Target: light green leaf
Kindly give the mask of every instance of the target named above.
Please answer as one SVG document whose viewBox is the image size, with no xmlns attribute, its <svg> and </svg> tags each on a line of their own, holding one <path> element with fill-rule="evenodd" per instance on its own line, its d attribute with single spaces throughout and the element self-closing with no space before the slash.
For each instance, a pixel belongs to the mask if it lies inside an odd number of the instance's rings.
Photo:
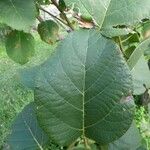
<svg viewBox="0 0 150 150">
<path fill-rule="evenodd" d="M 78 12 L 85 16 L 91 16 L 84 6 L 83 6 L 81 1 L 79 0 L 64 0 L 64 1 L 68 7 L 73 8 L 73 10 L 77 10 L 77 12 Z"/>
<path fill-rule="evenodd" d="M 54 21 L 50 20 L 48 20 L 41 22 L 38 26 L 38 33 L 39 33 L 42 40 L 49 44 L 53 44 L 57 41 L 59 36 L 58 34 L 59 30 L 59 26 Z"/>
<path fill-rule="evenodd" d="M 5 42 L 6 50 L 9 57 L 13 60 L 18 63 L 23 64 L 27 63 L 29 60 L 34 54 L 34 39 L 32 35 L 28 33 L 23 33 L 25 32 L 15 30 L 15 31 L 10 32 Z"/>
<path fill-rule="evenodd" d="M 135 65 L 136 65 L 138 61 L 141 57 L 142 56 L 143 56 L 145 51 L 148 50 L 150 51 L 149 48 L 150 50 L 150 38 L 146 40 L 139 44 L 139 45 L 134 51 L 130 57 L 127 62 L 131 70 L 132 70 Z"/>
<path fill-rule="evenodd" d="M 20 30 L 28 31 L 30 29 L 34 22 L 36 18 L 36 10 L 34 4 L 34 0 L 4 0 L 0 0 L 0 23 L 4 23 L 11 27 L 15 29 Z"/>
<path fill-rule="evenodd" d="M 148 0 L 105 0 L 78 0 L 76 2 L 79 8 L 85 12 L 85 10 L 91 15 L 101 30 L 110 29 L 110 30 L 119 25 L 132 26 L 136 25 L 139 22 L 143 19 L 146 18 L 150 18 L 150 1 Z M 70 0 L 65 0 L 71 3 L 74 3 L 74 1 Z M 121 33 L 121 28 L 120 30 L 121 36 L 124 32 L 123 30 Z M 116 30 L 114 30 L 113 35 L 115 31 Z M 118 33 L 117 29 L 116 32 Z"/>
<path fill-rule="evenodd" d="M 9 150 L 35 150 L 39 149 L 40 150 L 44 150 L 43 148 L 46 144 L 48 140 L 47 136 L 45 134 L 39 126 L 37 120 L 35 113 L 35 107 L 34 103 L 30 103 L 30 104 L 26 106 L 23 110 L 18 116 L 14 122 L 12 126 L 12 132 L 8 137 L 7 141 L 5 142 L 7 143 L 5 147 Z"/>
<path fill-rule="evenodd" d="M 117 45 L 113 42 L 105 38 L 98 32 L 94 30 L 80 30 L 72 33 L 59 45 L 54 55 L 50 58 L 40 67 L 40 71 L 36 80 L 35 91 L 35 100 L 38 110 L 37 108 L 38 119 L 42 128 L 53 138 L 61 145 L 68 145 L 75 141 L 78 138 L 82 136 L 94 140 L 98 143 L 105 144 L 117 139 L 123 135 L 129 128 L 132 122 L 132 113 L 130 100 L 125 100 L 125 97 L 129 95 L 132 89 L 132 82 L 130 72 Z"/>
<path fill-rule="evenodd" d="M 130 128 L 129 129 L 121 138 L 110 144 L 109 143 L 109 147 L 108 150 L 137 150 L 137 147 L 138 149 L 141 145 L 141 140 L 142 140 L 138 129 L 137 128 L 135 123 L 133 122 Z"/>
<path fill-rule="evenodd" d="M 150 71 L 148 65 L 148 61 L 146 61 L 143 55 L 142 56 L 139 60 L 134 67 L 131 72 L 133 77 L 134 91 L 134 93 L 135 95 L 139 95 L 144 93 L 146 89 L 145 90 L 144 83 L 148 89 L 149 87 L 150 89 Z"/>
<path fill-rule="evenodd" d="M 141 20 L 145 18 L 150 18 L 150 1 L 148 0 L 142 0 L 144 1 L 138 0 L 98 0 L 82 0 L 82 3 L 84 6 L 93 17 L 97 23 L 100 27 L 100 28 L 111 27 L 119 25 L 131 25 L 135 24 Z"/>
<path fill-rule="evenodd" d="M 106 28 L 102 30 L 101 33 L 107 37 L 111 37 L 109 38 L 113 37 L 126 35 L 134 31 L 130 30 L 132 29 L 124 28 L 126 29 L 122 28 L 124 29 L 116 28 Z"/>
</svg>

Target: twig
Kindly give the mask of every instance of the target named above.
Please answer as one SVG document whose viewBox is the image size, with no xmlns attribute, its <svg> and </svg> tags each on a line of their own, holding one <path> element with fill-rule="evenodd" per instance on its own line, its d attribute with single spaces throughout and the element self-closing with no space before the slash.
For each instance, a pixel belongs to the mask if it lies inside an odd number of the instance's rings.
<svg viewBox="0 0 150 150">
<path fill-rule="evenodd" d="M 60 12 L 65 20 L 66 20 L 67 24 L 71 29 L 72 30 L 74 30 L 74 28 L 67 17 L 63 10 L 61 10 L 61 9 L 57 3 L 56 0 L 51 0 L 51 1 L 56 7 Z"/>
<path fill-rule="evenodd" d="M 36 18 L 37 18 L 39 22 L 42 22 L 43 20 L 41 16 L 37 16 Z"/>
<path fill-rule="evenodd" d="M 67 26 L 68 26 L 68 24 L 56 16 L 52 14 L 48 11 L 44 9 L 44 8 L 39 5 L 37 5 L 39 9 L 45 12 L 55 19 L 59 21 Z"/>
</svg>

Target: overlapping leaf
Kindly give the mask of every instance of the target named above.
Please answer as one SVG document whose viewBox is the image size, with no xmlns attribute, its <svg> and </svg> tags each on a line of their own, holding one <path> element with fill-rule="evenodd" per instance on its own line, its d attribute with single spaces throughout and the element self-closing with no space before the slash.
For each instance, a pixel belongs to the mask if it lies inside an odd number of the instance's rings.
<svg viewBox="0 0 150 150">
<path fill-rule="evenodd" d="M 23 64 L 27 63 L 32 56 L 33 56 L 35 51 L 34 46 L 34 39 L 32 35 L 28 33 L 25 33 L 21 31 L 13 30 L 15 31 L 13 31 L 9 33 L 5 42 L 6 50 L 9 57 L 13 60 L 18 63 Z"/>
<path fill-rule="evenodd" d="M 93 17 L 95 21 L 98 25 L 100 29 L 109 30 L 113 30 L 113 27 L 115 27 L 119 25 L 133 26 L 134 25 L 140 21 L 145 18 L 150 18 L 150 1 L 148 0 L 105 0 L 77 0 L 79 1 L 66 0 L 67 3 L 73 3 L 77 4 L 80 9 L 85 11 L 85 10 Z M 119 31 L 121 35 L 126 31 L 124 29 L 122 33 L 121 30 Z M 116 35 L 114 34 L 116 29 L 113 31 L 113 35 Z M 116 31 L 117 33 L 118 35 L 118 31 Z"/>
<path fill-rule="evenodd" d="M 34 0 L 24 0 L 26 1 L 20 0 L 0 0 L 0 22 L 3 23 L 4 23 L 13 28 L 18 30 L 22 30 L 29 31 L 29 30 L 33 24 L 35 20 L 36 14 L 36 10 L 34 4 Z"/>
<path fill-rule="evenodd" d="M 35 107 L 34 103 L 30 103 L 32 104 L 27 105 L 24 109 L 18 116 L 14 122 L 12 126 L 12 133 L 8 136 L 7 143 L 5 147 L 5 149 L 12 150 L 26 150 L 24 149 L 31 150 L 35 150 L 40 149 L 38 150 L 43 150 L 43 148 L 48 140 L 47 136 L 45 134 L 39 126 L 36 118 L 35 111 Z"/>
<path fill-rule="evenodd" d="M 93 30 L 81 30 L 70 34 L 58 47 L 55 54 L 40 67 L 38 75 L 36 78 L 35 87 L 35 100 L 37 107 L 38 118 L 42 128 L 61 145 L 69 145 L 78 138 L 82 136 L 92 139 L 99 143 L 108 143 L 121 137 L 128 129 L 132 121 L 132 114 L 130 100 L 125 98 L 126 96 L 130 95 L 132 88 L 130 72 L 121 54 L 119 49 L 112 41 L 105 38 L 99 33 Z"/>
<path fill-rule="evenodd" d="M 134 90 L 134 94 L 137 95 L 143 94 L 146 90 L 144 86 L 144 85 L 148 88 L 150 88 L 150 71 L 148 65 L 148 60 L 147 62 L 142 54 L 142 56 L 139 60 L 134 67 L 131 72 L 133 77 Z"/>
<path fill-rule="evenodd" d="M 38 33 L 39 33 L 42 40 L 49 44 L 53 44 L 57 41 L 59 36 L 58 37 L 59 27 L 53 20 L 48 20 L 41 22 L 38 26 Z"/>
<path fill-rule="evenodd" d="M 146 89 L 145 89 L 144 85 L 146 85 L 147 88 L 150 88 L 150 71 L 148 65 L 148 61 L 145 59 L 144 54 L 145 51 L 150 51 L 150 38 L 146 40 L 139 44 L 139 45 L 134 51 L 127 62 L 131 70 L 132 76 L 133 76 L 134 92 L 135 95 L 139 95 L 144 93 Z"/>
</svg>

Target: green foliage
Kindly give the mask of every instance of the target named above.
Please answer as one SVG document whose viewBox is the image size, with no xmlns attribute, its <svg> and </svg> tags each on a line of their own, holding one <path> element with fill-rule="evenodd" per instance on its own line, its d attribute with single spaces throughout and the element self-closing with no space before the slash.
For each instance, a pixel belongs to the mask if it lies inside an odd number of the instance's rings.
<svg viewBox="0 0 150 150">
<path fill-rule="evenodd" d="M 21 85 L 20 80 L 19 82 L 20 75 L 18 75 L 18 70 L 19 70 L 25 67 L 26 68 L 33 67 L 36 65 L 40 64 L 46 60 L 50 55 L 53 51 L 54 46 L 50 46 L 47 44 L 41 41 L 37 34 L 34 34 L 36 43 L 35 45 L 36 53 L 32 60 L 23 67 L 16 63 L 10 60 L 5 51 L 5 47 L 0 47 L 0 96 L 0 145 L 0 150 L 4 143 L 7 135 L 11 132 L 10 131 L 11 124 L 17 114 L 20 113 L 23 108 L 30 102 L 34 100 L 34 96 L 33 91 L 30 90 Z M 41 54 L 41 50 L 42 48 L 42 52 Z"/>
<path fill-rule="evenodd" d="M 20 64 L 25 64 L 36 54 L 33 35 L 34 31 L 38 33 L 43 41 L 50 45 L 55 43 L 59 40 L 62 40 L 54 53 L 51 57 L 43 57 L 43 64 L 23 71 L 19 77 L 23 83 L 34 91 L 35 98 L 33 103 L 27 106 L 14 122 L 12 134 L 8 136 L 8 144 L 16 149 L 26 149 L 27 145 L 31 145 L 32 149 L 45 149 L 46 139 L 42 145 L 41 140 L 42 129 L 46 135 L 57 143 L 49 142 L 50 148 L 57 149 L 66 149 L 112 150 L 129 149 L 136 150 L 142 148 L 140 136 L 133 122 L 133 109 L 132 94 L 145 96 L 149 99 L 150 75 L 150 69 L 148 65 L 150 56 L 150 41 L 149 37 L 150 15 L 150 0 L 81 0 L 62 0 L 58 1 L 54 0 L 27 0 L 26 2 L 19 0 L 0 0 L 0 22 L 2 25 L 0 28 L 0 37 L 1 41 L 5 42 L 6 52 L 11 59 Z M 57 16 L 47 9 L 47 5 L 55 6 L 59 12 Z M 10 139 L 18 139 L 18 137 L 26 138 L 27 144 L 23 142 Z M 48 14 L 52 18 L 44 20 L 43 12 Z M 72 31 L 80 28 L 88 28 L 88 30 L 84 30 Z M 22 133 L 15 128 L 23 129 Z M 57 144 L 61 145 L 67 147 L 59 147 Z M 31 105 L 36 105 L 33 110 Z M 36 16 L 39 22 L 35 22 Z M 65 38 L 66 33 L 70 35 Z M 60 35 L 65 31 L 64 36 Z M 9 30 L 5 31 L 6 26 Z M 38 129 L 34 128 L 38 125 Z M 145 105 L 146 109 L 149 106 Z M 20 125 L 18 128 L 18 121 Z"/>
<path fill-rule="evenodd" d="M 135 123 L 133 122 L 130 128 L 121 138 L 114 142 L 110 144 L 108 149 L 111 150 L 127 150 L 129 149 L 136 150 L 141 146 L 142 142 L 141 135 L 140 137 L 139 131 L 136 127 Z"/>
<path fill-rule="evenodd" d="M 13 30 L 15 31 L 10 32 L 7 36 L 7 38 L 5 44 L 7 53 L 10 58 L 16 62 L 22 64 L 22 65 L 28 62 L 30 58 L 34 55 L 35 50 L 34 49 L 34 39 L 32 35 L 28 33 L 25 33 L 21 31 Z"/>
<path fill-rule="evenodd" d="M 59 8 L 63 11 L 65 11 L 66 7 L 67 8 L 65 3 L 64 0 L 59 0 Z"/>
<path fill-rule="evenodd" d="M 142 56 L 134 67 L 131 72 L 133 77 L 134 91 L 134 93 L 135 95 L 139 95 L 145 92 L 145 91 L 146 90 L 144 86 L 145 84 L 147 88 L 150 88 L 150 71 L 148 65 L 148 61 L 145 60 L 144 56 Z"/>
<path fill-rule="evenodd" d="M 150 18 L 150 1 L 148 0 L 141 1 L 141 0 L 119 0 L 106 0 L 108 1 L 100 0 L 78 0 L 77 4 L 78 3 L 82 3 L 83 4 L 78 6 L 81 8 L 84 7 L 88 12 L 94 19 L 99 26 L 100 30 L 102 28 L 110 29 L 110 27 L 113 31 L 113 27 L 116 26 L 121 25 L 132 26 L 134 25 L 141 20 L 145 18 Z M 74 3 L 74 1 L 69 1 L 71 4 L 71 2 Z"/>
<path fill-rule="evenodd" d="M 132 88 L 132 84 L 129 70 L 119 52 L 119 48 L 111 41 L 104 38 L 101 34 L 94 30 L 89 31 L 83 30 L 69 35 L 59 46 L 55 54 L 40 67 L 40 71 L 35 79 L 36 80 L 35 91 L 35 101 L 38 109 L 37 110 L 38 118 L 43 129 L 61 145 L 68 145 L 81 136 L 85 136 L 99 143 L 108 143 L 122 136 L 130 126 L 132 121 L 132 114 L 130 102 L 126 101 L 125 97 L 130 95 Z M 111 120 L 112 124 L 108 125 L 109 120 Z M 109 134 L 113 128 L 113 133 Z M 99 46 L 99 51 L 96 50 Z M 117 114 L 122 115 L 117 117 Z M 58 130 L 57 126 L 61 127 Z"/>
<path fill-rule="evenodd" d="M 50 20 L 48 20 L 41 22 L 38 26 L 38 32 L 42 40 L 49 44 L 53 44 L 58 40 L 59 36 L 58 33 L 59 35 L 59 26 L 54 21 Z"/>
<path fill-rule="evenodd" d="M 8 149 L 20 150 L 29 149 L 40 149 L 42 150 L 43 144 L 44 146 L 46 142 L 47 144 L 48 139 L 47 137 L 41 129 L 38 124 L 34 109 L 35 109 L 34 103 L 31 103 L 25 107 L 23 111 L 19 114 L 12 126 L 12 131 L 10 136 L 8 136 L 5 147 Z M 27 142 L 24 142 L 25 141 Z"/>
<path fill-rule="evenodd" d="M 36 11 L 34 3 L 34 0 L 28 0 L 24 1 L 20 0 L 0 0 L 0 11 L 1 9 L 0 18 L 0 22 L 3 23 L 4 23 L 13 28 L 19 30 L 23 30 L 28 32 L 31 27 L 34 23 L 35 21 Z"/>
</svg>

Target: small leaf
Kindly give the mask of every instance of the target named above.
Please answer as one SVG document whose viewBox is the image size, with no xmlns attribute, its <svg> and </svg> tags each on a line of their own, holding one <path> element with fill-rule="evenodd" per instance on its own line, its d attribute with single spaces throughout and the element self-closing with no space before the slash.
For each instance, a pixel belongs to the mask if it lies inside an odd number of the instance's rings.
<svg viewBox="0 0 150 150">
<path fill-rule="evenodd" d="M 39 127 L 35 113 L 35 107 L 34 103 L 30 103 L 30 104 L 26 106 L 23 110 L 17 117 L 14 122 L 12 126 L 12 132 L 8 137 L 6 141 L 6 143 L 5 147 L 9 150 L 36 150 L 38 149 L 43 150 L 43 148 L 47 143 L 48 139 L 47 137 L 40 127 Z"/>
<path fill-rule="evenodd" d="M 131 125 L 133 116 L 132 111 L 133 106 L 131 105 L 130 100 L 126 100 L 126 97 L 129 96 L 132 89 L 132 82 L 129 68 L 128 68 L 118 47 L 114 42 L 103 37 L 100 33 L 95 30 L 79 30 L 70 34 L 65 40 L 61 42 L 57 49 L 55 54 L 50 57 L 40 68 L 36 81 L 34 93 L 35 97 L 35 101 L 38 108 L 37 113 L 39 122 L 45 131 L 61 145 L 69 145 L 81 136 L 85 136 L 99 143 L 105 144 L 117 139 L 125 133 Z"/>
<path fill-rule="evenodd" d="M 59 26 L 53 21 L 51 20 L 47 20 L 42 22 L 38 25 L 38 32 L 42 40 L 49 44 L 54 44 L 58 39 Z"/>
<path fill-rule="evenodd" d="M 16 62 L 23 65 L 24 64 L 28 62 L 30 58 L 34 55 L 34 39 L 32 35 L 28 33 L 25 33 L 21 31 L 13 30 L 15 31 L 10 32 L 7 37 L 5 44 L 7 53 L 10 58 Z"/>
<path fill-rule="evenodd" d="M 24 0 L 26 1 L 20 0 L 0 0 L 0 22 L 3 23 L 4 23 L 13 28 L 19 30 L 29 31 L 29 30 L 34 23 L 36 19 L 36 10 L 34 2 L 34 0 Z"/>
<path fill-rule="evenodd" d="M 59 8 L 63 11 L 65 11 L 66 7 L 66 5 L 64 1 L 65 0 L 59 0 Z"/>
</svg>

